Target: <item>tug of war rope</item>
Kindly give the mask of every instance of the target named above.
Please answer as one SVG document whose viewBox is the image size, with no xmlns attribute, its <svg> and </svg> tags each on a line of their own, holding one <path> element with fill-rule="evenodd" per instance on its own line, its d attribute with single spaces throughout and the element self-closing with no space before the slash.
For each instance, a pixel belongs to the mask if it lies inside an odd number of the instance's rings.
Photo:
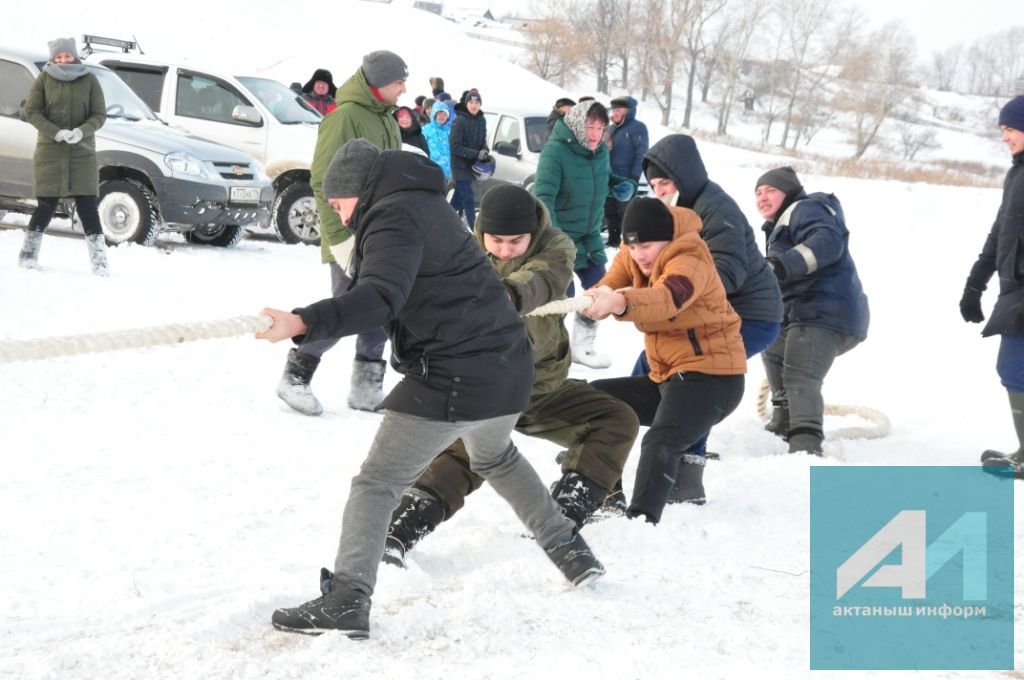
<svg viewBox="0 0 1024 680">
<path fill-rule="evenodd" d="M 120 351 L 210 339 L 218 339 L 266 331 L 272 324 L 271 317 L 264 315 L 250 315 L 218 320 L 173 324 L 97 333 L 13 341 L 0 341 L 0 364 L 27 361 L 43 360 L 66 356 L 113 351 Z M 828 440 L 882 438 L 889 434 L 891 426 L 888 417 L 879 411 L 868 407 L 827 404 L 824 414 L 838 416 L 857 416 L 868 422 L 868 426 L 845 427 L 825 434 Z M 592 303 L 592 297 L 582 296 L 553 301 L 528 312 L 525 316 L 560 315 L 584 310 Z M 766 379 L 761 385 L 757 402 L 758 415 L 766 422 L 770 419 L 768 383 Z"/>
</svg>

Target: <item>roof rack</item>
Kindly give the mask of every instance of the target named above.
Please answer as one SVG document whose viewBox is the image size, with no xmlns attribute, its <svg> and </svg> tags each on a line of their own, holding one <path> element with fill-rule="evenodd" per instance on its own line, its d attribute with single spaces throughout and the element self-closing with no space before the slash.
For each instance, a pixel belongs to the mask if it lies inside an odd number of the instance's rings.
<svg viewBox="0 0 1024 680">
<path fill-rule="evenodd" d="M 94 52 L 93 45 L 103 45 L 118 48 L 124 53 L 128 53 L 133 50 L 137 50 L 139 54 L 144 54 L 137 40 L 124 40 L 94 35 L 84 34 L 82 38 L 84 45 L 84 52 L 86 56 Z"/>
</svg>

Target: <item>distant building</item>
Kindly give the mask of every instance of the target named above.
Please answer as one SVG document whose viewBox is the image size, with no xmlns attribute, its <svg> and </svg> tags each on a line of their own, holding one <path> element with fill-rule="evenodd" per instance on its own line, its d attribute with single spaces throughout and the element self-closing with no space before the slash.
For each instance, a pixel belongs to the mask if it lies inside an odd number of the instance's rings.
<svg viewBox="0 0 1024 680">
<path fill-rule="evenodd" d="M 440 16 L 443 12 L 443 2 L 433 2 L 422 0 L 416 0 L 413 4 L 413 8 L 430 12 Z"/>
</svg>

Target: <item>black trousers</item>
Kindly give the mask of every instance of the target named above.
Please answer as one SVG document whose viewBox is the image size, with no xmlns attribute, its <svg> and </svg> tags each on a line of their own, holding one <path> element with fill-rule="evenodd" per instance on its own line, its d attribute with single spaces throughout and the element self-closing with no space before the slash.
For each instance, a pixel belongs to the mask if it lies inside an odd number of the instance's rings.
<svg viewBox="0 0 1024 680">
<path fill-rule="evenodd" d="M 604 213 L 607 229 L 607 245 L 616 247 L 620 245 L 621 241 L 621 227 L 623 218 L 628 202 L 620 202 L 611 196 L 607 196 L 604 208 Z"/>
<path fill-rule="evenodd" d="M 84 230 L 87 235 L 103 234 L 98 211 L 98 202 L 96 196 L 79 195 L 74 197 L 77 212 L 82 222 Z M 46 229 L 51 221 L 60 197 L 37 197 L 38 204 L 30 219 L 28 226 L 29 231 L 42 232 Z"/>
<path fill-rule="evenodd" d="M 721 376 L 691 372 L 677 374 L 663 383 L 655 383 L 647 376 L 627 377 L 593 381 L 593 386 L 625 402 L 633 408 L 641 425 L 650 427 L 642 440 L 640 457 L 629 510 L 632 515 L 644 514 L 651 522 L 658 522 L 674 484 L 677 467 L 687 449 L 731 413 L 741 401 L 744 389 L 744 375 Z"/>
</svg>

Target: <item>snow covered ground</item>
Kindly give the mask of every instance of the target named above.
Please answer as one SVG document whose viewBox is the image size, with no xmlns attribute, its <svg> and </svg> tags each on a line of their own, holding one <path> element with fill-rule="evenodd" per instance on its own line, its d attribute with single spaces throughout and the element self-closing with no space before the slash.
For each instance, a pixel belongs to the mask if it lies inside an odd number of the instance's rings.
<svg viewBox="0 0 1024 680">
<path fill-rule="evenodd" d="M 585 528 L 585 534 L 609 571 L 591 590 L 573 591 L 523 532 L 512 513 L 488 487 L 411 554 L 409 570 L 382 567 L 372 613 L 372 640 L 358 644 L 332 634 L 313 638 L 278 633 L 268 623 L 272 611 L 316 596 L 318 568 L 332 563 L 350 477 L 357 472 L 380 418 L 344 407 L 354 341 L 347 339 L 326 356 L 313 384 L 327 411 L 313 420 L 292 413 L 273 393 L 288 348 L 246 337 L 0 366 L 0 678 L 511 678 L 604 676 L 618 678 L 808 677 L 808 481 L 811 465 L 972 465 L 985 447 L 1010 447 L 1014 441 L 1006 400 L 994 371 L 997 344 L 960 320 L 957 306 L 964 279 L 994 218 L 999 191 L 803 176 L 805 187 L 836 192 L 846 209 L 854 255 L 873 309 L 869 341 L 838 360 L 825 387 L 826 401 L 879 408 L 893 420 L 889 438 L 844 442 L 841 461 L 789 456 L 755 416 L 755 398 L 764 370 L 751 361 L 746 396 L 738 410 L 712 434 L 709 447 L 723 455 L 705 474 L 710 503 L 702 508 L 671 506 L 657 528 L 617 518 Z M 124 246 L 110 251 L 111 279 L 89 275 L 85 245 L 77 236 L 44 238 L 40 272 L 16 267 L 22 233 L 0 229 L 0 342 L 255 314 L 264 306 L 291 308 L 325 296 L 329 281 L 317 249 L 248 238 L 231 250 L 191 247 L 173 236 L 154 247 Z M 701 142 L 707 167 L 754 221 L 753 183 L 781 158 Z M 349 27 L 338 31 L 336 62 L 320 61 L 323 45 L 259 38 L 241 42 L 267 62 L 308 49 L 317 53 L 287 83 L 328 62 L 341 75 L 354 69 L 364 35 Z M 103 17 L 129 25 L 131 6 L 114 2 L 112 10 L 69 4 L 50 21 L 23 19 L 24 38 L 104 30 Z M 574 377 L 588 379 L 627 374 L 642 343 L 633 326 L 608 320 L 600 326 L 597 345 L 615 359 L 606 372 L 574 368 Z M 547 481 L 557 478 L 556 445 L 515 435 L 517 443 Z M 510 69 L 484 88 L 512 98 L 529 78 Z M 402 30 L 375 32 L 389 46 L 431 41 Z M 461 59 L 441 74 L 453 82 L 480 84 Z M 993 673 L 926 673 L 914 677 L 993 677 Z M 187 12 L 158 17 L 177 31 Z M 293 30 L 262 16 L 263 32 Z M 433 30 L 437 19 L 416 14 L 414 23 Z M 632 483 L 638 449 L 626 467 L 627 491 Z M 1016 665 L 1024 664 L 1024 640 L 1017 636 Z M 425 91 L 434 64 L 420 69 Z M 1017 560 L 1016 583 L 1024 583 L 1022 560 Z M 196 28 L 216 33 L 212 18 Z"/>
</svg>

